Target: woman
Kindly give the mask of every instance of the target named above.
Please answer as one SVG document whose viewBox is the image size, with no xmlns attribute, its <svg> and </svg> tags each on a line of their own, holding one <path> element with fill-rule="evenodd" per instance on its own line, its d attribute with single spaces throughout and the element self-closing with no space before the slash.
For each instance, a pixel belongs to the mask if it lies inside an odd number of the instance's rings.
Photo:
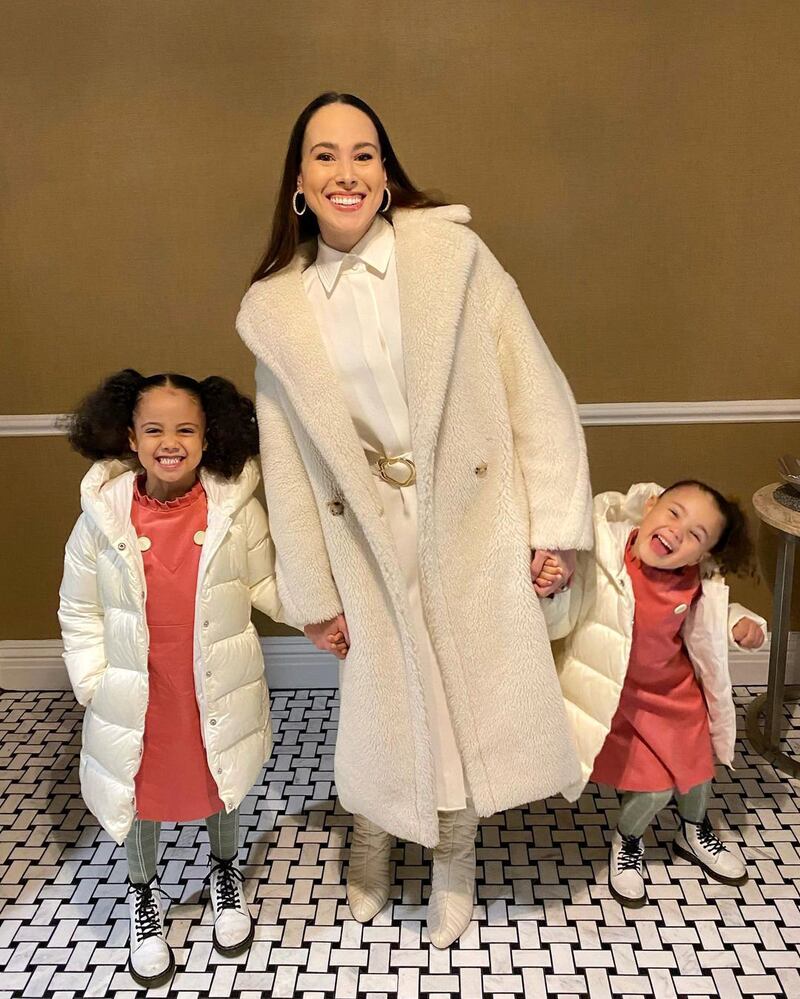
<svg viewBox="0 0 800 999">
<path fill-rule="evenodd" d="M 255 356 L 264 476 L 285 613 L 320 647 L 348 655 L 340 671 L 340 719 L 335 761 L 336 791 L 355 819 L 347 888 L 352 914 L 362 922 L 372 918 L 388 900 L 391 835 L 403 836 L 433 848 L 433 874 L 427 926 L 434 946 L 448 947 L 470 923 L 473 901 L 477 818 L 578 785 L 581 776 L 540 610 L 531 580 L 531 550 L 537 574 L 545 549 L 561 552 L 565 574 L 574 550 L 591 545 L 590 494 L 583 436 L 569 388 L 536 330 L 513 281 L 466 224 L 470 213 L 461 206 L 442 206 L 412 187 L 375 112 L 352 94 L 323 94 L 304 109 L 292 132 L 269 246 L 242 304 L 236 328 Z"/>
</svg>

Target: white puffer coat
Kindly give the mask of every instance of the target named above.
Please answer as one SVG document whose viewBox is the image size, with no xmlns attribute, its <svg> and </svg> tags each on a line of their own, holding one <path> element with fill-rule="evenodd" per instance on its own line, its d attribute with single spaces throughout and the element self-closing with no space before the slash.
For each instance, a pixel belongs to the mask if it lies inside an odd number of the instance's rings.
<svg viewBox="0 0 800 999">
<path fill-rule="evenodd" d="M 601 493 L 594 500 L 595 550 L 580 553 L 571 589 L 542 603 L 552 640 L 569 636 L 555 656 L 558 673 L 579 754 L 585 787 L 616 712 L 629 663 L 634 621 L 634 592 L 625 564 L 625 547 L 631 532 L 643 519 L 645 503 L 652 496 L 659 496 L 663 488 L 653 483 L 634 484 L 626 495 L 616 492 Z M 736 732 L 735 712 L 728 666 L 728 647 L 735 647 L 730 630 L 744 617 L 752 618 L 766 630 L 766 621 L 738 604 L 729 604 L 729 589 L 710 558 L 701 565 L 702 593 L 688 613 L 683 628 L 684 642 L 706 699 L 713 749 L 720 762 L 729 766 L 733 761 Z"/>
<path fill-rule="evenodd" d="M 105 461 L 94 464 L 81 485 L 82 513 L 67 543 L 59 613 L 66 665 L 76 697 L 86 707 L 80 762 L 81 791 L 88 807 L 118 844 L 125 839 L 135 815 L 134 778 L 140 765 L 148 691 L 148 637 L 144 567 L 130 515 L 136 470 L 118 461 Z M 237 480 L 225 480 L 199 470 L 208 503 L 208 520 L 199 567 L 195 613 L 194 656 L 195 685 L 208 764 L 227 811 L 238 806 L 257 779 L 273 745 L 261 642 L 250 619 L 252 604 L 277 621 L 283 618 L 274 575 L 274 551 L 264 510 L 252 494 L 259 480 L 258 465 L 251 459 Z"/>
</svg>

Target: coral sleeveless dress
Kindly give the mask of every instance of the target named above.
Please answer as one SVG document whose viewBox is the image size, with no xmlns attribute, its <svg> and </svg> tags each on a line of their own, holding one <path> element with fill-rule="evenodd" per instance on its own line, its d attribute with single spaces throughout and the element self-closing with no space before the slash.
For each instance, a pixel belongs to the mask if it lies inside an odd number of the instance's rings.
<svg viewBox="0 0 800 999">
<path fill-rule="evenodd" d="M 142 553 L 147 589 L 146 614 L 150 638 L 148 665 L 149 693 L 141 763 L 135 781 L 137 819 L 160 821 L 189 821 L 214 815 L 224 807 L 207 763 L 194 682 L 193 653 L 195 602 L 199 563 L 207 520 L 207 498 L 199 480 L 184 496 L 164 503 L 146 495 L 143 476 L 135 484 L 131 515 Z"/>
<path fill-rule="evenodd" d="M 633 544 L 638 532 L 634 531 L 627 542 L 625 564 L 634 590 L 635 612 L 629 665 L 619 703 L 609 734 L 595 762 L 592 780 L 626 791 L 663 791 L 675 788 L 681 794 L 713 778 L 713 757 L 706 703 L 681 636 L 681 630 L 690 606 L 700 596 L 701 586 L 698 566 L 692 566 L 674 571 L 655 569 L 643 564 L 633 553 Z"/>
</svg>

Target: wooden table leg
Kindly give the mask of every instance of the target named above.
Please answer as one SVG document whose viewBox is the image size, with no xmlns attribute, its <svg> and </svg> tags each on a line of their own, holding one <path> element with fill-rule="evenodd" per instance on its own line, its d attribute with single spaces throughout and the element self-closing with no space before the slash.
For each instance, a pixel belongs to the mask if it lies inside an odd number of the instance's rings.
<svg viewBox="0 0 800 999">
<path fill-rule="evenodd" d="M 784 690 L 792 591 L 795 548 L 794 539 L 780 531 L 773 603 L 773 616 L 767 693 L 765 707 L 765 735 L 768 745 L 776 749 L 779 745 L 783 712 Z"/>
</svg>

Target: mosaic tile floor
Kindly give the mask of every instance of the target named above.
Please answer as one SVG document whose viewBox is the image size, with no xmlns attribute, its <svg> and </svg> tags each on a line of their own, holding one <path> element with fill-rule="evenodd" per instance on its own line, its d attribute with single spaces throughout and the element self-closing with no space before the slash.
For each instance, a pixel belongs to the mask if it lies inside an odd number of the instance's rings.
<svg viewBox="0 0 800 999">
<path fill-rule="evenodd" d="M 707 882 L 700 870 L 669 855 L 675 823 L 673 812 L 664 811 L 646 837 L 650 904 L 639 910 L 624 910 L 611 898 L 607 882 L 607 841 L 616 810 L 616 797 L 593 785 L 575 806 L 555 798 L 482 821 L 478 842 L 478 901 L 473 922 L 458 944 L 445 953 L 429 946 L 423 904 L 429 890 L 430 856 L 415 844 L 397 844 L 392 902 L 368 927 L 351 920 L 343 887 L 351 820 L 334 799 L 332 760 L 338 708 L 334 689 L 273 695 L 276 748 L 262 781 L 242 806 L 243 850 L 252 912 L 257 918 L 256 939 L 248 955 L 227 960 L 212 951 L 210 905 L 198 895 L 207 870 L 208 842 L 198 824 L 164 828 L 161 881 L 175 899 L 166 918 L 179 969 L 171 985 L 149 994 L 180 997 L 375 997 L 527 997 L 550 996 L 635 997 L 800 997 L 800 811 L 800 782 L 784 779 L 740 740 L 735 772 L 719 772 L 710 817 L 724 839 L 739 843 L 750 863 L 751 881 L 740 889 Z M 82 712 L 69 693 L 0 693 L 0 997 L 134 996 L 138 988 L 126 972 L 128 929 L 124 857 L 84 808 L 78 787 L 77 758 Z M 800 747 L 800 710 L 788 718 L 790 744 Z M 744 706 L 758 690 L 737 687 L 741 732 Z"/>
</svg>

